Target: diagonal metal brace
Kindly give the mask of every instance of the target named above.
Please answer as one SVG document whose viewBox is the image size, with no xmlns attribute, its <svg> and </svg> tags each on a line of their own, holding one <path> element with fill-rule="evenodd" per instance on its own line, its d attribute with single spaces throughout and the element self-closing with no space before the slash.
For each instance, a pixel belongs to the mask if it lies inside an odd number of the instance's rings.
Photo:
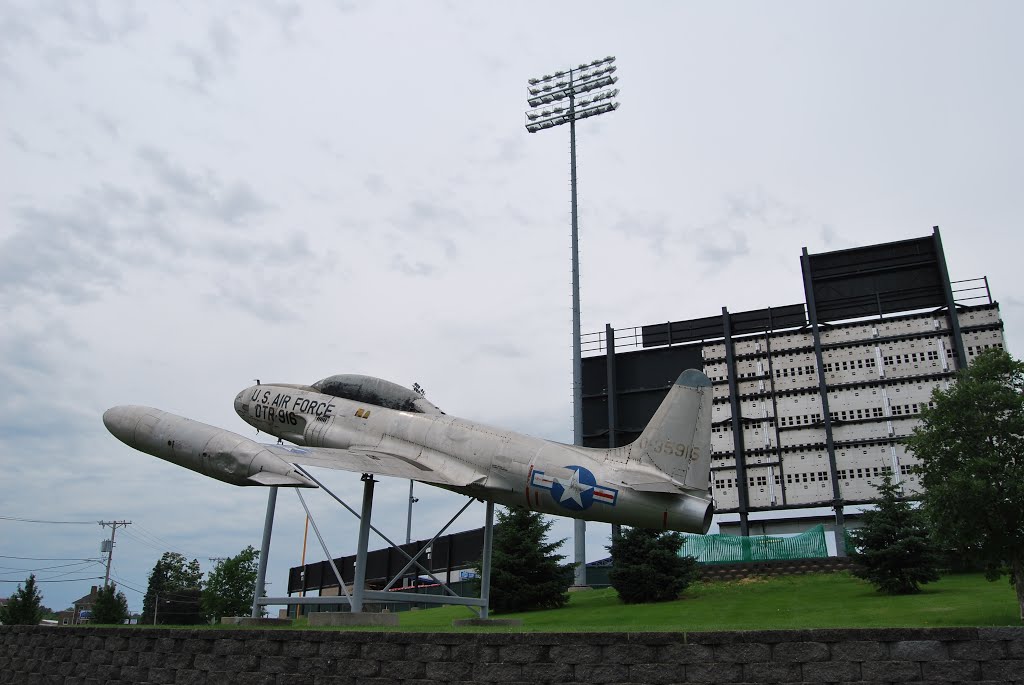
<svg viewBox="0 0 1024 685">
<path fill-rule="evenodd" d="M 295 488 L 294 490 L 299 500 L 307 515 L 325 555 L 326 556 L 335 575 L 338 581 L 345 598 L 351 607 L 352 600 L 342 577 L 334 562 L 334 558 L 330 553 L 319 531 L 315 521 L 309 510 L 299 489 Z"/>
<path fill-rule="evenodd" d="M 371 524 L 369 528 L 376 533 L 386 542 L 394 548 L 408 560 L 413 561 L 417 567 L 440 586 L 446 592 L 451 596 L 456 597 L 460 596 L 445 583 L 438 578 L 428 569 L 418 562 L 407 552 L 377 528 Z M 297 470 L 319 486 L 326 493 L 347 510 L 358 520 L 362 517 L 357 512 L 335 494 L 331 490 L 299 464 L 293 464 Z M 441 532 L 448 528 L 465 510 L 474 500 L 470 499 L 464 507 L 452 518 Z M 388 585 L 389 589 L 405 571 L 408 566 Z"/>
</svg>

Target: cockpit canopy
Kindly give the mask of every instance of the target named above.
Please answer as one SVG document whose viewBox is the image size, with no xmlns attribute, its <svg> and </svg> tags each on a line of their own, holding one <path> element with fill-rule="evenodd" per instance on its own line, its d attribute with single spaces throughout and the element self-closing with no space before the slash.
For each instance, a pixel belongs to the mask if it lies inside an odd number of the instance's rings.
<svg viewBox="0 0 1024 685">
<path fill-rule="evenodd" d="M 320 393 L 395 410 L 424 414 L 444 414 L 441 410 L 421 395 L 413 390 L 379 378 L 361 375 L 344 374 L 327 377 L 315 383 L 311 386 Z"/>
</svg>

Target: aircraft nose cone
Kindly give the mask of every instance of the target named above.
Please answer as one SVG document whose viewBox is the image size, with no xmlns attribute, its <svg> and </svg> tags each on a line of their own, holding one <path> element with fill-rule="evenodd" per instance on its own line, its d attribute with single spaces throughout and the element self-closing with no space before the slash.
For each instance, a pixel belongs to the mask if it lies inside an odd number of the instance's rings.
<svg viewBox="0 0 1024 685">
<path fill-rule="evenodd" d="M 234 410 L 239 416 L 244 418 L 249 413 L 248 404 L 245 399 L 246 393 L 247 391 L 244 390 L 238 393 L 234 401 Z"/>
<path fill-rule="evenodd" d="M 138 421 L 139 417 L 133 407 L 125 406 L 116 406 L 105 411 L 102 418 L 105 426 L 110 433 L 126 444 L 131 444 Z"/>
</svg>

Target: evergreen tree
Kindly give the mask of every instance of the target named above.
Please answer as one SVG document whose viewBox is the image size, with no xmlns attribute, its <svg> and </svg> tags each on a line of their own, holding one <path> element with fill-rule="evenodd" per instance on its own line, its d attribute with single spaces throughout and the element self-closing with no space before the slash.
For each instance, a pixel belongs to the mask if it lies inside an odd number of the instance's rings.
<svg viewBox="0 0 1024 685">
<path fill-rule="evenodd" d="M 924 409 L 921 414 L 922 424 L 906 442 L 920 463 L 916 470 L 922 474 L 923 500 L 926 513 L 940 538 L 970 550 L 985 567 L 990 581 L 1008 573 L 1016 591 L 1021 617 L 1024 621 L 1024 362 L 1014 359 L 1003 350 L 993 349 L 978 355 L 969 367 L 959 372 L 956 383 L 947 390 L 936 389 L 932 395 L 933 407 Z"/>
<path fill-rule="evenodd" d="M 559 608 L 568 602 L 567 590 L 572 581 L 572 565 L 559 563 L 566 557 L 555 553 L 565 540 L 548 543 L 545 537 L 553 524 L 540 514 L 518 507 L 505 510 L 499 509 L 493 540 L 490 594 L 490 608 L 499 613 L 515 612 L 533 609 Z"/>
<path fill-rule="evenodd" d="M 190 625 L 204 623 L 201 609 L 200 598 L 202 583 L 202 573 L 197 559 L 189 561 L 179 553 L 165 552 L 150 573 L 148 587 L 143 603 L 142 623 L 153 624 L 155 615 L 157 623 L 164 624 Z"/>
<path fill-rule="evenodd" d="M 859 564 L 853 571 L 854 575 L 871 583 L 880 591 L 892 594 L 912 594 L 920 591 L 919 585 L 938 580 L 939 554 L 931 538 L 927 521 L 922 511 L 913 507 L 909 502 L 900 499 L 899 489 L 887 473 L 878 487 L 877 509 L 864 512 L 860 528 L 850 531 L 849 535 L 854 547 L 849 556 Z"/>
<path fill-rule="evenodd" d="M 699 575 L 696 558 L 678 554 L 685 539 L 681 534 L 640 528 L 624 528 L 621 535 L 608 547 L 612 557 L 613 566 L 609 576 L 610 581 L 622 601 L 628 604 L 670 601 L 675 600 Z"/>
<path fill-rule="evenodd" d="M 9 625 L 38 625 L 42 619 L 41 598 L 37 587 L 34 574 L 30 574 L 25 583 L 24 588 L 19 584 L 16 591 L 12 594 L 7 603 L 0 611 L 0 624 Z"/>
<path fill-rule="evenodd" d="M 221 561 L 207 574 L 207 580 L 202 592 L 202 608 L 207 619 L 216 621 L 225 616 L 244 616 L 249 614 L 253 600 L 258 570 L 259 551 L 249 546 L 237 555 Z"/>
<path fill-rule="evenodd" d="M 90 622 L 96 624 L 122 624 L 128 616 L 127 600 L 123 592 L 116 592 L 116 585 L 112 583 L 99 589 L 96 600 L 92 607 Z"/>
</svg>

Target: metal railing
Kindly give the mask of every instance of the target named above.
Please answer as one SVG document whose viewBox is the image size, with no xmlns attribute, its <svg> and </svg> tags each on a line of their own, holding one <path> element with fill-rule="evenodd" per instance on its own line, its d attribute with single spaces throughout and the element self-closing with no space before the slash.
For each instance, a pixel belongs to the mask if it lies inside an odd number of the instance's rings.
<svg viewBox="0 0 1024 685">
<path fill-rule="evenodd" d="M 987 276 L 983 277 L 968 279 L 950 282 L 953 294 L 954 302 L 958 304 L 972 303 L 974 305 L 979 304 L 979 299 L 985 304 L 992 304 L 993 302 Z"/>
<path fill-rule="evenodd" d="M 987 276 L 951 281 L 954 303 L 970 306 L 976 306 L 984 304 L 993 304 L 992 298 Z M 630 326 L 614 329 L 614 344 L 616 349 L 643 347 L 643 326 Z M 604 354 L 607 349 L 606 331 L 601 330 L 582 334 L 581 339 L 582 352 L 593 355 Z M 686 340 L 687 344 L 704 341 Z M 648 325 L 660 325 L 660 321 Z M 665 322 L 670 326 L 672 322 Z"/>
</svg>

